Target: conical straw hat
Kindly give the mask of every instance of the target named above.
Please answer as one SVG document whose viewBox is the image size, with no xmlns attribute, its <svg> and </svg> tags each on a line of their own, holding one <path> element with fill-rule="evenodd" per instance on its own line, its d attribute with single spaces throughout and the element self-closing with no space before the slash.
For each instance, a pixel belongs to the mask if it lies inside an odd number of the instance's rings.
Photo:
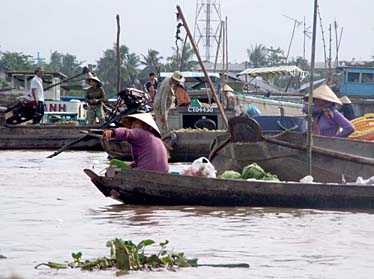
<svg viewBox="0 0 374 279">
<path fill-rule="evenodd" d="M 339 98 L 343 105 L 344 104 L 351 104 L 351 100 L 346 96 L 342 96 L 344 97 Z"/>
<path fill-rule="evenodd" d="M 223 91 L 234 92 L 234 90 L 227 84 L 225 84 L 223 88 Z"/>
<path fill-rule="evenodd" d="M 133 114 L 127 115 L 125 116 L 121 119 L 126 128 L 130 128 L 131 126 L 131 118 L 137 119 L 143 122 L 155 130 L 159 137 L 161 137 L 161 134 L 158 127 L 151 114 L 152 113 L 136 113 L 138 114 Z"/>
<path fill-rule="evenodd" d="M 339 104 L 341 105 L 342 103 L 332 90 L 326 85 L 322 85 L 313 91 L 313 98 L 319 99 L 334 103 Z M 305 95 L 306 98 L 308 98 L 308 95 Z"/>
</svg>

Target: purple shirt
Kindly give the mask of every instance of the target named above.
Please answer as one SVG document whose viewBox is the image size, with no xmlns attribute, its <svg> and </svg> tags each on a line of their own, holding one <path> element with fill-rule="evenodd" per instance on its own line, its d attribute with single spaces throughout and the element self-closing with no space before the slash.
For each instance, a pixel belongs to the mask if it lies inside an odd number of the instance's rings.
<svg viewBox="0 0 374 279">
<path fill-rule="evenodd" d="M 332 114 L 331 118 L 327 116 L 323 113 L 322 108 L 317 106 L 313 106 L 314 129 L 317 122 L 318 124 L 319 135 L 323 136 L 334 137 L 347 137 L 356 130 L 355 129 L 352 123 L 333 107 L 331 108 Z M 307 112 L 307 104 L 303 108 L 303 112 Z M 340 128 L 343 130 L 340 132 Z"/>
<path fill-rule="evenodd" d="M 134 161 L 131 165 L 132 167 L 137 169 L 150 171 L 161 172 L 167 172 L 169 171 L 167 150 L 162 141 L 162 140 L 149 131 L 139 128 L 128 129 L 126 128 L 115 128 L 114 131 L 114 138 L 121 140 L 126 140 L 130 144 L 132 156 Z"/>
</svg>

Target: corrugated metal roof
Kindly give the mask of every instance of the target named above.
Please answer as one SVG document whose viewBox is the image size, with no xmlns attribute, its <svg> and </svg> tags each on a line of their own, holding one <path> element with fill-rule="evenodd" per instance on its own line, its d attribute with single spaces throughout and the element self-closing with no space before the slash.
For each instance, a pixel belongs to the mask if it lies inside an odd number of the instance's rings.
<svg viewBox="0 0 374 279">
<path fill-rule="evenodd" d="M 296 66 L 279 66 L 277 67 L 272 67 L 254 68 L 250 68 L 243 71 L 238 74 L 239 75 L 249 75 L 253 77 L 271 75 L 269 76 L 276 75 L 282 75 L 299 76 L 303 79 L 307 73 L 307 72 L 303 70 Z"/>
</svg>

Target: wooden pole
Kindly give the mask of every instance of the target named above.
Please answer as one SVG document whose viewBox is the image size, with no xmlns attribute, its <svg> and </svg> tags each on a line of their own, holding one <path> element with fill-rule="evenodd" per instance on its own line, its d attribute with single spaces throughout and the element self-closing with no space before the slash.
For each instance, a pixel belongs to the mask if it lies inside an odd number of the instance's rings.
<svg viewBox="0 0 374 279">
<path fill-rule="evenodd" d="M 228 63 L 229 65 L 228 58 L 228 19 L 226 15 L 225 20 L 225 36 L 226 52 L 226 59 L 225 57 L 226 63 L 226 71 L 225 82 L 227 82 L 228 78 Z"/>
<path fill-rule="evenodd" d="M 308 170 L 310 175 L 312 175 L 312 150 L 313 146 L 312 127 L 313 123 L 312 122 L 312 109 L 313 99 L 314 77 L 315 59 L 316 31 L 318 2 L 318 0 L 314 0 L 314 4 L 313 25 L 312 42 L 311 61 L 310 84 L 308 102 L 308 116 L 307 143 L 307 156 Z"/>
<path fill-rule="evenodd" d="M 120 18 L 118 14 L 116 15 L 117 27 L 117 33 L 116 48 L 117 72 L 117 78 L 116 87 L 117 93 L 120 92 L 120 78 L 121 74 L 120 63 L 120 48 L 119 44 L 120 34 Z"/>
<path fill-rule="evenodd" d="M 220 29 L 219 33 L 220 33 L 218 42 L 216 52 L 214 67 L 214 72 L 216 72 L 217 68 L 217 63 L 219 54 L 219 50 L 221 45 L 222 34 L 223 30 L 223 23 L 221 20 Z"/>
<path fill-rule="evenodd" d="M 220 111 L 225 124 L 227 128 L 228 126 L 228 121 L 223 108 L 216 94 L 214 86 L 210 78 L 203 62 L 200 55 L 192 35 L 189 28 L 186 20 L 180 7 L 181 6 L 177 6 L 178 14 L 186 30 L 188 36 L 190 40 L 192 46 L 198 59 L 200 65 L 202 69 L 209 84 L 210 88 L 212 92 L 212 95 L 214 99 L 217 104 Z"/>
</svg>

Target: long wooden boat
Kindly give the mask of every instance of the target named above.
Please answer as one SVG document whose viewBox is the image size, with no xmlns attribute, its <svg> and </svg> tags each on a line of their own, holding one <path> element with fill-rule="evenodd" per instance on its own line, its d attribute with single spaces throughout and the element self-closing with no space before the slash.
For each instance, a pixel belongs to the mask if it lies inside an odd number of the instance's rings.
<svg viewBox="0 0 374 279">
<path fill-rule="evenodd" d="M 93 128 L 98 128 L 95 126 L 89 126 L 85 125 L 83 126 L 61 125 L 54 124 L 26 125 L 13 125 L 5 124 L 5 110 L 0 108 L 0 149 L 57 149 L 74 141 L 83 137 L 81 130 L 87 130 Z M 86 137 L 86 140 L 83 140 L 71 146 L 70 149 L 81 150 L 102 150 L 102 149 L 99 139 L 94 137 Z"/>
<path fill-rule="evenodd" d="M 288 182 L 235 180 L 167 174 L 136 170 L 122 170 L 112 176 L 100 176 L 88 169 L 83 170 L 95 185 L 104 195 L 128 204 L 143 205 L 192 205 L 215 206 L 287 207 L 298 208 L 343 209 L 374 209 L 374 185 L 315 183 L 311 184 Z"/>
<path fill-rule="evenodd" d="M 210 146 L 214 138 L 227 132 L 218 130 L 214 131 L 196 131 L 174 131 L 169 133 L 163 137 L 166 143 L 170 145 L 173 149 L 170 152 L 170 162 L 191 162 L 200 157 L 208 157 L 210 150 Z M 131 153 L 128 143 L 124 141 L 116 140 L 106 141 L 101 139 L 101 144 L 104 151 L 112 158 L 123 160 L 125 161 L 132 160 Z"/>
<path fill-rule="evenodd" d="M 250 163 L 255 162 L 268 171 L 279 176 L 281 180 L 292 181 L 298 181 L 305 176 L 309 174 L 307 165 L 306 142 L 306 133 L 284 132 L 274 136 L 258 134 L 257 128 L 252 127 L 253 119 L 239 118 L 229 119 L 230 130 L 230 134 L 218 136 L 212 146 L 212 150 L 209 158 L 219 173 L 228 170 L 240 171 L 244 167 Z M 312 175 L 315 181 L 324 182 L 329 182 L 356 181 L 358 176 L 368 178 L 374 175 L 374 143 L 369 141 L 363 141 L 340 138 L 313 136 L 312 165 Z"/>
</svg>

